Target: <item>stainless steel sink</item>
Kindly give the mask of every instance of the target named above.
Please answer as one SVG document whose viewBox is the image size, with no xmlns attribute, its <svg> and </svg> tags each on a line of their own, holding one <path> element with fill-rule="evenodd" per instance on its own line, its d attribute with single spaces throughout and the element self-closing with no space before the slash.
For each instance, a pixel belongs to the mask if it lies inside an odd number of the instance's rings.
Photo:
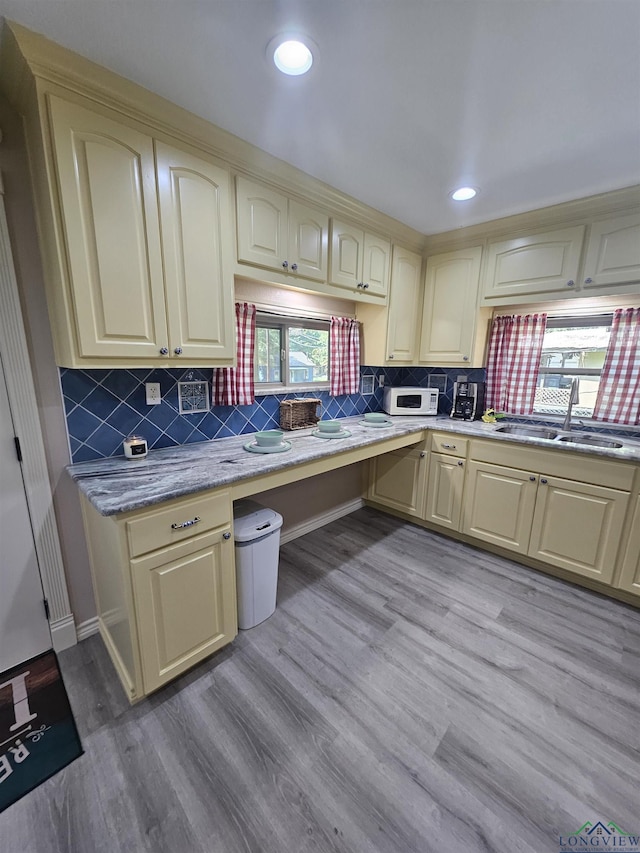
<svg viewBox="0 0 640 853">
<path fill-rule="evenodd" d="M 606 448 L 622 448 L 623 444 L 617 441 L 610 439 L 587 435 L 588 436 L 569 435 L 571 436 L 561 436 L 558 441 L 569 443 L 588 445 Z"/>
<path fill-rule="evenodd" d="M 548 439 L 555 439 L 558 435 L 558 431 L 554 429 L 550 428 L 527 425 L 509 424 L 498 428 L 496 432 L 521 436 Z"/>
</svg>

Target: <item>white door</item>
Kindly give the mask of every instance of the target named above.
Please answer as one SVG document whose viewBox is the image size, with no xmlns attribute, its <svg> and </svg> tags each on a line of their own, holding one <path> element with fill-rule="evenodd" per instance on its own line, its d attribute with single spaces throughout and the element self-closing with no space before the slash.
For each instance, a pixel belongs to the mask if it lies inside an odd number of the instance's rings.
<svg viewBox="0 0 640 853">
<path fill-rule="evenodd" d="M 4 372 L 0 361 L 0 623 L 0 673 L 51 648 L 52 643 L 43 603 L 44 599 L 20 464 L 18 460 Z"/>
</svg>

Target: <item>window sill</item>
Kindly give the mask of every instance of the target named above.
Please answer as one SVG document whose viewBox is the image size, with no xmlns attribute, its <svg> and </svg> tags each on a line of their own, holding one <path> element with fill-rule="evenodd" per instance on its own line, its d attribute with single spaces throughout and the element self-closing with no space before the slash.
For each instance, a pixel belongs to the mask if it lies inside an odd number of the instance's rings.
<svg viewBox="0 0 640 853">
<path fill-rule="evenodd" d="M 329 383 L 324 384 L 308 385 L 303 384 L 286 386 L 284 385 L 275 385 L 267 387 L 255 385 L 255 396 L 279 395 L 290 394 L 304 393 L 304 394 L 325 392 L 330 390 Z"/>
</svg>

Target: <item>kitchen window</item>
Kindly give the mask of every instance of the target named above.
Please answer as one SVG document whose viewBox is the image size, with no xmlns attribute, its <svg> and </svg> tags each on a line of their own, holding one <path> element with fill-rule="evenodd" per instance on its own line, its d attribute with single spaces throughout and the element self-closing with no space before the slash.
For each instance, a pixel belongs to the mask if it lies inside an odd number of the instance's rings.
<svg viewBox="0 0 640 853">
<path fill-rule="evenodd" d="M 257 314 L 254 365 L 254 379 L 257 392 L 281 393 L 286 390 L 297 390 L 328 388 L 329 382 L 329 321 L 272 316 Z"/>
<path fill-rule="evenodd" d="M 579 383 L 579 401 L 573 407 L 573 416 L 587 418 L 592 416 L 597 396 L 601 374 L 609 342 L 612 314 L 583 317 L 548 317 L 544 339 L 534 401 L 534 414 L 566 415 L 568 406 L 572 380 L 577 377 Z"/>
</svg>

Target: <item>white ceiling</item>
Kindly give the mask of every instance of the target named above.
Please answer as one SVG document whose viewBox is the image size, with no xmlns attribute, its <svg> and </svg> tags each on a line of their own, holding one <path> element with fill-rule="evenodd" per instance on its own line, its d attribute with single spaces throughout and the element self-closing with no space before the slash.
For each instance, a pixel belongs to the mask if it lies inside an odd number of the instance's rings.
<svg viewBox="0 0 640 853">
<path fill-rule="evenodd" d="M 640 182 L 640 0 L 279 0 L 0 0 L 0 13 L 125 76 L 427 235 Z M 307 33 L 320 48 L 313 70 L 303 78 L 285 78 L 270 69 L 265 56 L 267 42 L 277 33 L 294 29 Z M 480 187 L 479 197 L 465 204 L 450 201 L 447 193 L 464 182 Z"/>
</svg>

